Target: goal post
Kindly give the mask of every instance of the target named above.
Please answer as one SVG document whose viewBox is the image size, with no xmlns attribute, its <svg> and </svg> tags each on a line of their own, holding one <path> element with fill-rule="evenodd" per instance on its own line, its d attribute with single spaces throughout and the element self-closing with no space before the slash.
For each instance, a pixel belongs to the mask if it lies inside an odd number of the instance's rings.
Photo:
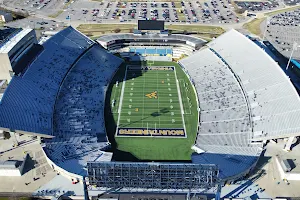
<svg viewBox="0 0 300 200">
<path fill-rule="evenodd" d="M 147 58 L 147 64 L 151 66 L 152 65 L 154 65 L 154 58 L 151 57 L 153 56 L 149 57 L 149 61 Z"/>
</svg>

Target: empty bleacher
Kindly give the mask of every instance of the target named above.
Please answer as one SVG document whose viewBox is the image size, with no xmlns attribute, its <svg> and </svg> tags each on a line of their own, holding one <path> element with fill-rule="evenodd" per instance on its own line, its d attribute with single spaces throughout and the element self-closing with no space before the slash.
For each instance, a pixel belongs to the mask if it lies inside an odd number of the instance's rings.
<svg viewBox="0 0 300 200">
<path fill-rule="evenodd" d="M 121 59 L 112 55 L 97 44 L 71 27 L 68 27 L 52 37 L 43 44 L 43 50 L 38 56 L 22 74 L 13 77 L 0 103 L 0 127 L 48 135 L 56 137 L 50 139 L 46 139 L 43 148 L 47 156 L 58 166 L 72 173 L 83 175 L 85 174 L 85 167 L 87 160 L 92 161 L 101 159 L 99 157 L 108 146 L 104 122 L 104 104 L 106 88 L 113 75 L 121 63 Z"/>
<path fill-rule="evenodd" d="M 130 49 L 129 47 L 129 52 L 134 53 L 138 55 L 159 55 L 161 56 L 172 55 L 172 51 L 173 52 L 171 48 L 167 48 L 166 46 L 166 48 L 154 47 L 153 48 L 149 47 L 131 47 Z"/>
<path fill-rule="evenodd" d="M 198 135 L 194 145 L 206 153 L 192 155 L 192 161 L 201 164 L 215 164 L 219 165 L 221 178 L 229 178 L 249 169 L 257 161 L 257 152 L 261 152 L 258 146 L 253 147 L 251 144 L 251 139 L 253 136 L 250 112 L 248 104 L 241 85 L 227 64 L 221 58 L 208 48 L 207 48 L 179 61 L 180 65 L 185 69 L 196 89 L 200 108 L 200 117 Z M 235 151 L 237 148 L 250 148 L 246 156 L 242 151 Z M 238 159 L 239 164 L 236 163 Z M 225 167 L 222 165 L 228 165 Z"/>
<path fill-rule="evenodd" d="M 275 61 L 270 57 L 258 46 L 241 34 L 232 29 L 207 45 L 209 48 L 202 50 L 187 58 L 180 61 L 180 64 L 184 67 L 196 89 L 200 106 L 200 117 L 198 135 L 195 144 L 199 149 L 200 154 L 193 154 L 192 158 L 193 162 L 201 164 L 211 163 L 219 165 L 222 178 L 230 178 L 249 171 L 255 164 L 261 152 L 262 140 L 296 136 L 300 133 L 300 110 L 299 97 L 294 87 Z"/>
<path fill-rule="evenodd" d="M 11 81 L 9 86 L 5 92 L 0 105 L 0 127 L 45 134 L 52 135 L 52 124 L 53 108 L 55 101 L 55 97 L 58 91 L 60 85 L 65 75 L 79 56 L 94 43 L 71 27 L 69 27 L 60 32 L 47 41 L 43 46 L 43 50 L 39 55 L 30 65 L 24 73 L 19 76 L 14 76 Z"/>
<path fill-rule="evenodd" d="M 78 61 L 69 72 L 63 82 L 58 93 L 55 105 L 53 123 L 54 121 L 53 132 L 55 139 L 47 141 L 45 150 L 49 158 L 56 161 L 56 164 L 71 172 L 76 173 L 85 165 L 85 160 L 93 161 L 99 156 L 99 152 L 107 148 L 107 142 L 104 117 L 104 105 L 106 88 L 113 75 L 120 65 L 122 60 L 110 54 L 98 45 L 93 45 Z M 74 162 L 80 157 L 82 161 L 74 166 Z"/>
<path fill-rule="evenodd" d="M 225 60 L 231 68 L 238 76 L 243 84 L 247 96 L 251 105 L 252 115 L 255 120 L 254 126 L 254 130 L 264 134 L 257 135 L 252 139 L 257 140 L 281 138 L 284 136 L 296 136 L 300 131 L 300 101 L 299 96 L 289 79 L 278 65 L 266 52 L 243 35 L 234 30 L 231 30 L 207 45 L 211 48 Z"/>
<path fill-rule="evenodd" d="M 208 49 L 205 49 L 187 58 L 180 61 L 179 62 L 185 69 L 191 78 L 196 89 L 201 110 L 199 124 L 200 128 L 196 144 L 200 149 L 202 144 L 207 144 L 206 140 L 213 140 L 220 133 L 224 139 L 228 135 L 228 139 L 222 141 L 226 141 L 226 145 L 237 146 L 242 146 L 248 143 L 249 137 L 251 137 L 251 124 L 250 124 L 248 107 L 241 88 L 234 76 L 227 66 L 214 53 Z M 235 137 L 240 138 L 239 140 L 234 140 Z M 230 136 L 231 132 L 235 135 Z M 213 102 L 219 102 L 217 104 Z"/>
</svg>

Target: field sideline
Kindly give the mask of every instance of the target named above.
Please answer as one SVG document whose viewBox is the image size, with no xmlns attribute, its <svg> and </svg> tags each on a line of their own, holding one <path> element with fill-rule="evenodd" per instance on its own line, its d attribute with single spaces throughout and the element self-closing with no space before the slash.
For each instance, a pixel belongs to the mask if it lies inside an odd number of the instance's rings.
<svg viewBox="0 0 300 200">
<path fill-rule="evenodd" d="M 187 138 L 167 138 L 145 137 L 115 137 L 115 142 L 116 140 L 118 150 L 130 153 L 137 158 L 143 160 L 153 160 L 157 161 L 160 160 L 165 161 L 170 160 L 190 160 L 192 151 L 191 148 L 196 138 L 197 126 L 198 118 L 196 96 L 191 84 L 188 78 L 177 63 L 171 62 L 154 62 L 153 66 L 175 66 L 176 70 L 177 78 L 180 89 L 183 106 L 185 126 Z M 119 101 L 121 94 L 122 86 L 126 68 L 126 63 L 119 70 L 112 81 L 107 95 L 106 104 L 110 109 L 106 109 L 106 116 L 109 115 L 112 117 L 106 117 L 106 123 L 107 131 L 111 138 L 115 130 L 118 119 L 118 113 Z M 115 100 L 115 106 L 111 105 L 112 100 Z M 127 84 L 132 84 L 132 83 L 125 81 L 125 89 Z M 142 76 L 135 79 L 143 80 Z M 143 67 L 147 65 L 147 63 L 142 63 Z M 170 128 L 174 127 L 170 121 Z M 169 126 L 166 122 L 163 126 Z M 179 122 L 176 126 L 182 126 Z M 145 124 L 141 125 L 146 128 Z M 176 114 L 179 116 L 180 112 Z M 159 77 L 160 80 L 163 77 Z M 126 104 L 125 106 L 130 106 Z M 177 103 L 178 109 L 179 105 Z M 167 114 L 172 114 L 168 112 Z"/>
</svg>

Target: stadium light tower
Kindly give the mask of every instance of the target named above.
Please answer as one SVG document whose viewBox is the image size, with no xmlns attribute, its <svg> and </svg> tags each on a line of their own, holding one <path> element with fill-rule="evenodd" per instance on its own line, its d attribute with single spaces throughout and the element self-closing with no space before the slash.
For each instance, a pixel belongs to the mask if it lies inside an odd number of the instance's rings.
<svg viewBox="0 0 300 200">
<path fill-rule="evenodd" d="M 297 50 L 298 47 L 300 47 L 300 45 L 298 45 L 295 41 L 293 44 L 292 51 L 287 64 L 286 69 L 287 71 L 289 66 L 289 65 L 293 55 L 294 51 Z"/>
</svg>

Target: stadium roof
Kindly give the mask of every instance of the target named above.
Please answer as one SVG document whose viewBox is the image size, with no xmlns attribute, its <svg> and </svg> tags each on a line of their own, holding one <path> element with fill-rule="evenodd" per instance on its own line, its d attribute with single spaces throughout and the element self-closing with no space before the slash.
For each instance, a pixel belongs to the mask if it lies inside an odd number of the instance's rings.
<svg viewBox="0 0 300 200">
<path fill-rule="evenodd" d="M 162 36 L 158 34 L 152 34 L 136 35 L 128 33 L 129 34 L 122 34 L 106 35 L 102 36 L 96 40 L 98 40 L 104 42 L 108 42 L 113 40 L 130 39 L 134 40 L 135 39 L 141 39 L 139 40 L 146 39 L 152 39 L 171 40 L 180 40 L 190 42 L 194 44 L 201 44 L 206 43 L 206 41 L 192 36 L 184 35 L 178 35 L 174 34 L 168 35 L 164 35 Z"/>
</svg>

